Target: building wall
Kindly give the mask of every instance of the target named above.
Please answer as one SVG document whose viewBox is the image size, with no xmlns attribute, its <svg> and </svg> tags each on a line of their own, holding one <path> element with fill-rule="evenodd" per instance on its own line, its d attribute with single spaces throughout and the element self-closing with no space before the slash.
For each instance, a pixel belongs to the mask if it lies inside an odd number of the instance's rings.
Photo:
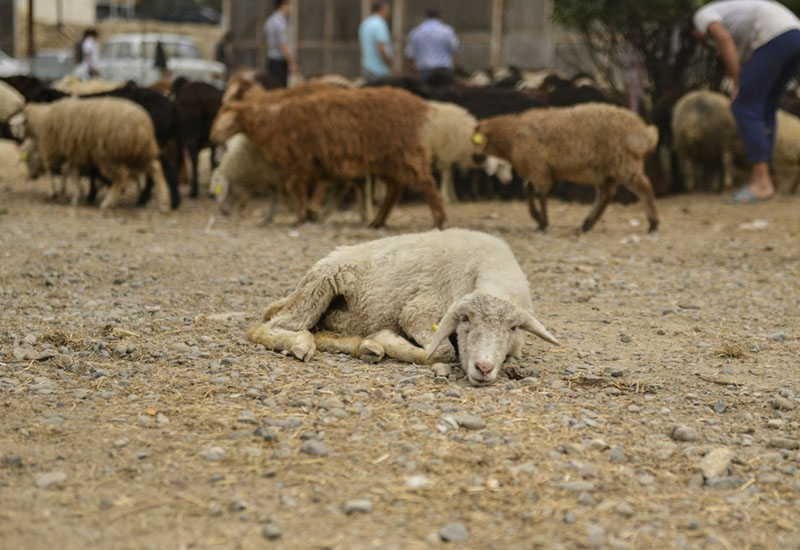
<svg viewBox="0 0 800 550">
<path fill-rule="evenodd" d="M 80 25 L 91 25 L 95 23 L 95 0 L 34 0 L 34 18 L 39 23 L 54 25 L 60 23 Z M 23 17 L 27 17 L 28 9 L 28 0 L 17 0 L 17 13 Z"/>
<path fill-rule="evenodd" d="M 468 71 L 512 64 L 524 68 L 538 68 L 552 66 L 555 58 L 550 18 L 552 0 L 414 0 L 392 0 L 394 10 L 391 24 L 396 70 L 403 67 L 402 54 L 408 32 L 423 20 L 425 8 L 436 7 L 441 10 L 444 21 L 454 26 L 462 42 L 457 64 Z M 369 10 L 370 0 L 292 0 L 292 21 L 297 42 L 298 58 L 302 73 L 308 77 L 333 72 L 356 77 L 360 72 L 360 56 L 357 38 L 358 26 Z M 272 3 L 261 0 L 226 0 L 223 9 L 223 16 L 234 35 L 234 56 L 240 67 L 265 67 L 263 24 L 272 11 Z"/>
</svg>

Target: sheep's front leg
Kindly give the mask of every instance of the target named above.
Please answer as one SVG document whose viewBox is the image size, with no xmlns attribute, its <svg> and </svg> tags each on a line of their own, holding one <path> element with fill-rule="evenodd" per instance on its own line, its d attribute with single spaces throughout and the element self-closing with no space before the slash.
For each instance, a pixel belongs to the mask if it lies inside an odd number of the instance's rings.
<svg viewBox="0 0 800 550">
<path fill-rule="evenodd" d="M 252 342 L 264 345 L 266 348 L 275 351 L 289 351 L 293 356 L 302 361 L 307 361 L 311 359 L 316 351 L 316 347 L 313 335 L 308 331 L 292 331 L 273 326 L 266 323 L 261 325 L 253 327 L 247 332 L 247 338 Z"/>
<path fill-rule="evenodd" d="M 415 345 L 393 331 L 388 329 L 384 329 L 369 336 L 360 342 L 358 350 L 358 356 L 363 360 L 367 362 L 375 362 L 381 359 L 385 356 L 402 362 L 422 364 L 427 364 L 426 355 L 426 351 L 422 348 Z M 383 355 L 378 353 L 382 347 Z"/>
<path fill-rule="evenodd" d="M 115 207 L 117 204 L 120 196 L 129 177 L 126 170 L 122 169 L 115 179 L 113 179 L 112 183 L 106 195 L 100 205 L 100 209 L 106 209 Z"/>
<path fill-rule="evenodd" d="M 441 195 L 443 203 L 453 203 L 458 201 L 454 185 L 454 176 L 452 167 L 449 166 L 444 168 L 440 171 L 441 176 L 440 188 L 441 186 Z"/>
<path fill-rule="evenodd" d="M 327 352 L 347 354 L 358 358 L 365 362 L 372 363 L 378 362 L 386 355 L 384 347 L 377 342 L 368 338 L 366 339 L 356 336 L 342 335 L 326 331 L 314 333 L 314 340 L 318 350 Z"/>
</svg>

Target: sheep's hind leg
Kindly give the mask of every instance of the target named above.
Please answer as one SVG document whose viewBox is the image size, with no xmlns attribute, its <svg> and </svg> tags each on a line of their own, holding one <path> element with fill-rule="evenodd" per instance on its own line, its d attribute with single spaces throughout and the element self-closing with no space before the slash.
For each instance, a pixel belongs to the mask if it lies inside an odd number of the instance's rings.
<svg viewBox="0 0 800 550">
<path fill-rule="evenodd" d="M 604 211 L 616 191 L 617 185 L 612 182 L 605 182 L 596 188 L 596 195 L 594 204 L 582 226 L 582 232 L 588 232 L 593 227 Z"/>
<path fill-rule="evenodd" d="M 653 232 L 658 229 L 659 221 L 659 217 L 655 203 L 655 199 L 653 190 L 649 180 L 643 172 L 638 172 L 629 179 L 627 186 L 643 202 L 645 210 L 649 223 L 649 232 Z"/>
<path fill-rule="evenodd" d="M 342 335 L 326 331 L 314 333 L 314 340 L 318 350 L 327 352 L 348 354 L 358 358 L 365 362 L 372 363 L 380 361 L 385 355 L 385 351 L 382 345 L 369 338 L 365 339 L 358 336 L 354 336 Z"/>
</svg>

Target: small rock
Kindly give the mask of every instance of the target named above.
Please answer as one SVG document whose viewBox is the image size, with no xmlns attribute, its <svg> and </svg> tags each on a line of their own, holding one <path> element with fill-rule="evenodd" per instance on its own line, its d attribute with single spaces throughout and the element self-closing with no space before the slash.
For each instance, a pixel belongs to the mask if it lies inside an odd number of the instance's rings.
<svg viewBox="0 0 800 550">
<path fill-rule="evenodd" d="M 466 527 L 460 523 L 452 523 L 447 525 L 439 530 L 439 536 L 443 542 L 466 542 L 469 538 L 469 533 Z"/>
<path fill-rule="evenodd" d="M 156 416 L 156 422 L 161 425 L 169 424 L 169 420 L 167 416 L 162 413 L 158 412 Z"/>
<path fill-rule="evenodd" d="M 373 506 L 371 501 L 367 499 L 356 499 L 345 502 L 343 509 L 344 513 L 348 514 L 357 513 L 368 513 L 372 511 Z"/>
<path fill-rule="evenodd" d="M 561 482 L 556 484 L 556 486 L 562 489 L 573 492 L 590 492 L 594 490 L 595 486 L 593 482 L 585 481 L 570 481 L 568 482 Z"/>
<path fill-rule="evenodd" d="M 89 395 L 89 391 L 85 389 L 77 389 L 73 391 L 73 397 L 76 399 L 84 399 Z"/>
<path fill-rule="evenodd" d="M 309 439 L 302 444 L 299 449 L 300 452 L 314 456 L 326 457 L 330 453 L 325 443 L 321 441 L 313 439 Z"/>
<path fill-rule="evenodd" d="M 740 487 L 744 483 L 744 479 L 738 476 L 726 476 L 722 477 L 718 477 L 707 481 L 706 485 L 711 488 L 726 490 L 727 489 L 734 489 Z"/>
<path fill-rule="evenodd" d="M 786 333 L 782 331 L 778 331 L 767 335 L 767 339 L 771 341 L 779 342 L 783 342 L 787 339 L 787 335 Z"/>
<path fill-rule="evenodd" d="M 254 430 L 253 435 L 261 438 L 266 441 L 277 441 L 278 437 L 277 433 L 273 430 L 269 428 L 259 427 Z"/>
<path fill-rule="evenodd" d="M 463 427 L 469 430 L 480 430 L 485 428 L 485 422 L 480 418 L 474 415 L 461 415 L 454 417 L 459 426 Z"/>
<path fill-rule="evenodd" d="M 720 414 L 726 412 L 727 408 L 726 404 L 721 400 L 717 400 L 712 407 L 715 412 Z"/>
<path fill-rule="evenodd" d="M 228 507 L 230 511 L 235 512 L 243 511 L 248 507 L 246 502 L 237 498 L 233 498 Z"/>
<path fill-rule="evenodd" d="M 22 459 L 20 455 L 9 455 L 5 457 L 5 462 L 7 465 L 14 466 L 22 466 Z"/>
<path fill-rule="evenodd" d="M 226 455 L 226 451 L 222 447 L 216 446 L 212 446 L 203 452 L 203 456 L 207 461 L 212 462 L 218 461 L 223 459 Z"/>
<path fill-rule="evenodd" d="M 563 517 L 563 521 L 568 524 L 573 524 L 578 520 L 577 515 L 574 511 L 568 510 L 570 511 L 565 512 Z"/>
<path fill-rule="evenodd" d="M 598 503 L 591 494 L 586 492 L 584 492 L 579 495 L 578 500 L 579 503 L 586 506 L 594 506 Z"/>
<path fill-rule="evenodd" d="M 612 463 L 616 463 L 625 462 L 626 458 L 623 446 L 618 445 L 613 446 L 608 454 L 608 461 Z"/>
<path fill-rule="evenodd" d="M 242 410 L 240 414 L 236 421 L 240 423 L 251 424 L 256 424 L 256 419 L 255 415 L 252 411 L 246 410 Z"/>
<path fill-rule="evenodd" d="M 800 449 L 800 443 L 799 441 L 786 438 L 781 438 L 772 438 L 768 441 L 767 446 L 771 448 L 783 449 L 792 450 Z"/>
<path fill-rule="evenodd" d="M 113 442 L 113 446 L 117 448 L 121 448 L 125 446 L 129 443 L 130 439 L 126 437 L 122 437 L 122 438 L 117 439 Z"/>
<path fill-rule="evenodd" d="M 432 369 L 436 377 L 448 377 L 453 372 L 449 364 L 441 363 L 436 363 L 432 365 Z"/>
<path fill-rule="evenodd" d="M 620 335 L 620 341 L 623 343 L 628 343 L 632 342 L 632 338 L 630 335 L 623 333 L 621 334 Z"/>
<path fill-rule="evenodd" d="M 42 475 L 35 480 L 35 486 L 39 488 L 46 488 L 54 484 L 58 484 L 63 482 L 67 480 L 67 474 L 63 472 L 59 471 L 54 471 Z"/>
<path fill-rule="evenodd" d="M 683 425 L 679 425 L 674 428 L 671 435 L 672 438 L 677 441 L 683 441 L 687 442 L 698 441 L 700 438 L 699 434 L 696 429 L 688 426 Z"/>
<path fill-rule="evenodd" d="M 616 512 L 621 515 L 625 517 L 632 517 L 635 512 L 631 504 L 626 500 L 622 500 L 616 507 Z"/>
<path fill-rule="evenodd" d="M 409 476 L 405 478 L 405 487 L 412 490 L 423 489 L 427 489 L 430 485 L 430 481 L 426 476 L 422 475 L 415 475 L 413 476 Z"/>
<path fill-rule="evenodd" d="M 796 404 L 792 401 L 784 397 L 778 396 L 773 400 L 771 404 L 773 408 L 777 410 L 790 411 L 796 409 Z"/>
<path fill-rule="evenodd" d="M 767 421 L 767 427 L 774 429 L 779 429 L 783 427 L 784 426 L 784 422 L 782 419 L 778 418 L 772 418 Z"/>
<path fill-rule="evenodd" d="M 269 540 L 275 540 L 281 538 L 282 534 L 281 530 L 278 525 L 272 523 L 268 523 L 263 526 L 262 531 L 262 536 Z"/>
<path fill-rule="evenodd" d="M 699 464 L 699 468 L 706 480 L 709 480 L 726 474 L 733 456 L 732 450 L 724 447 L 714 449 L 706 454 Z"/>
</svg>

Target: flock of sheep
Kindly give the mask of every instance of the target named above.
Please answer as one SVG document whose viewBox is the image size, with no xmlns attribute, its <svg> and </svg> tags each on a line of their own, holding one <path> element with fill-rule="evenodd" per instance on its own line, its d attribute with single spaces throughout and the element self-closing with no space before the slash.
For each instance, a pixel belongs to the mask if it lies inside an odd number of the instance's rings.
<svg viewBox="0 0 800 550">
<path fill-rule="evenodd" d="M 198 162 L 200 150 L 214 145 L 225 151 L 211 174 L 209 191 L 218 198 L 223 213 L 230 213 L 237 202 L 256 193 L 272 199 L 264 221 L 271 221 L 277 204 L 286 201 L 300 223 L 325 216 L 326 197 L 354 193 L 372 227 L 382 227 L 406 188 L 422 195 L 431 207 L 434 228 L 442 228 L 446 220 L 445 204 L 457 200 L 453 176 L 480 170 L 507 183 L 515 176 L 528 184 L 529 212 L 541 230 L 548 226 L 547 198 L 557 180 L 596 187 L 596 200 L 581 229 L 591 230 L 620 186 L 628 187 L 642 202 L 652 232 L 659 222 L 653 189 L 645 171 L 645 158 L 660 145 L 672 147 L 689 190 L 716 178 L 697 174 L 699 168 L 718 171 L 721 187 L 731 188 L 734 166 L 743 153 L 725 97 L 708 91 L 691 92 L 676 102 L 666 125 L 650 126 L 630 110 L 611 104 L 598 87 L 550 74 L 527 89 L 521 77 L 515 85 L 429 87 L 408 78 L 393 78 L 376 87 L 357 87 L 342 78 L 325 78 L 286 89 L 273 87 L 265 77 L 245 71 L 232 77 L 224 91 L 204 83 L 181 80 L 147 89 L 130 83 L 70 82 L 49 88 L 29 77 L 13 77 L 0 84 L 0 132 L 18 140 L 31 177 L 46 174 L 52 195 L 93 202 L 100 187 L 108 184 L 100 208 L 115 207 L 124 187 L 134 181 L 139 187 L 139 203 L 146 203 L 154 187 L 159 207 L 166 212 L 180 205 L 179 180 L 189 181 L 191 198 L 199 195 Z M 295 292 L 269 306 L 262 323 L 247 334 L 251 340 L 307 361 L 317 349 L 346 352 L 373 362 L 387 356 L 406 361 L 460 360 L 469 380 L 477 385 L 493 382 L 507 356 L 519 356 L 524 330 L 556 344 L 556 340 L 534 316 L 525 276 L 505 243 L 488 235 L 460 230 L 446 230 L 389 238 L 338 249 L 312 267 Z M 793 191 L 797 186 L 800 163 L 800 120 L 785 112 L 780 113 L 774 169 Z M 382 183 L 380 207 L 372 217 L 373 192 Z"/>
</svg>

